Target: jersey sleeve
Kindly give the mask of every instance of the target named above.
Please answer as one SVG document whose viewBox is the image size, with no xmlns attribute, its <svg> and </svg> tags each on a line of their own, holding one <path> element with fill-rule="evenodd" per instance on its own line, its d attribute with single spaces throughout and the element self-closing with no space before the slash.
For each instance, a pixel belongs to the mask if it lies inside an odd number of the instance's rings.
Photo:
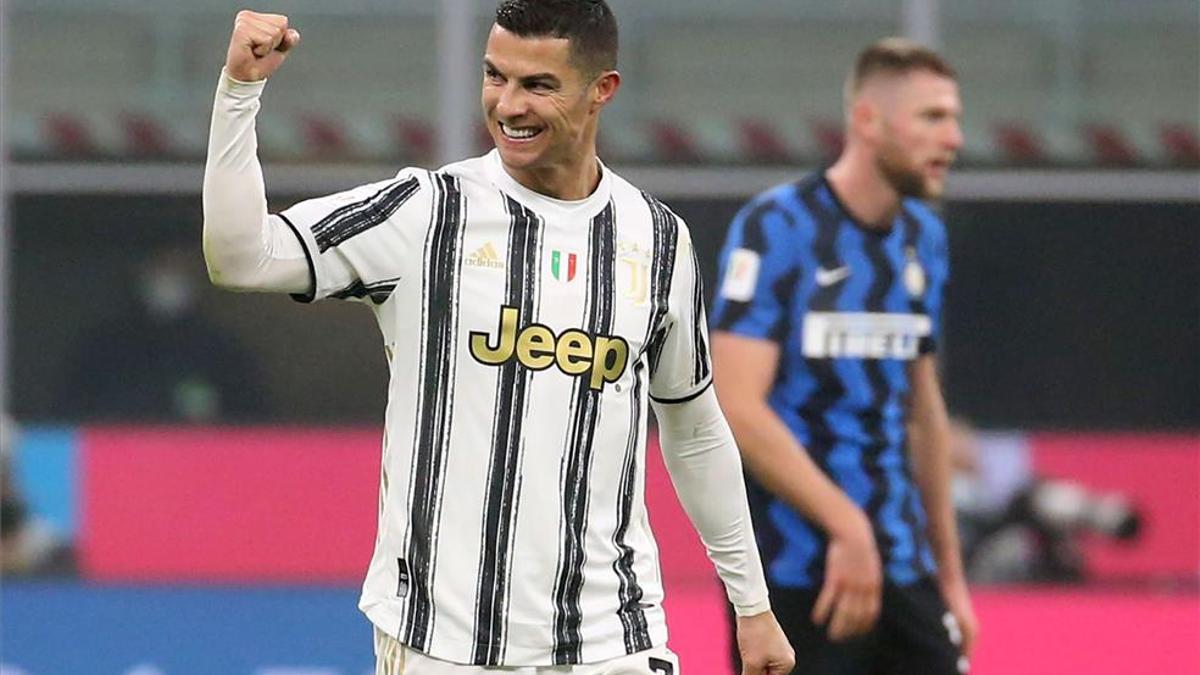
<svg viewBox="0 0 1200 675">
<path fill-rule="evenodd" d="M 932 216 L 927 221 L 923 255 L 928 278 L 924 301 L 926 311 L 931 321 L 931 334 L 920 341 L 918 350 L 923 354 L 935 353 L 939 348 L 942 340 L 943 326 L 942 313 L 945 289 L 949 276 L 949 259 L 948 246 L 945 228 L 940 219 Z"/>
<path fill-rule="evenodd" d="M 651 340 L 650 348 L 650 397 L 659 403 L 677 403 L 693 399 L 710 386 L 712 377 L 703 289 L 698 262 L 686 224 L 676 217 L 679 223 L 677 253 L 675 258 L 666 316 Z"/>
<path fill-rule="evenodd" d="M 719 259 L 718 276 L 720 283 L 714 302 L 713 328 L 750 337 L 782 342 L 787 336 L 789 298 L 795 287 L 799 272 L 794 241 L 788 236 L 793 227 L 788 215 L 770 200 L 751 202 L 737 214 L 731 224 Z"/>
<path fill-rule="evenodd" d="M 404 268 L 414 247 L 421 247 L 430 219 L 430 186 L 424 170 L 404 169 L 393 179 L 364 185 L 342 192 L 301 202 L 273 216 L 283 221 L 301 241 L 309 267 L 311 291 L 305 295 L 293 295 L 301 302 L 332 298 L 366 301 L 382 304 L 406 274 Z"/>
</svg>

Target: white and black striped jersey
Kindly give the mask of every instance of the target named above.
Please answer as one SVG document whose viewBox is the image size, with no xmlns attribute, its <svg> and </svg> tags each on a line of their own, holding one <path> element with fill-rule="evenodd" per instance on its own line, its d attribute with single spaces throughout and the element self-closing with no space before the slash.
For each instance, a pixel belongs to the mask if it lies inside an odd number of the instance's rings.
<svg viewBox="0 0 1200 675">
<path fill-rule="evenodd" d="M 507 175 L 496 151 L 434 171 L 405 169 L 393 179 L 295 205 L 277 216 L 294 228 L 308 254 L 314 290 L 306 300 L 329 297 L 363 300 L 375 311 L 391 370 L 382 466 L 378 537 L 359 605 L 375 625 L 417 650 L 443 660 L 482 665 L 551 665 L 595 662 L 666 643 L 658 556 L 643 500 L 648 399 L 685 400 L 707 389 L 711 379 L 702 296 L 695 258 L 686 225 L 663 205 L 605 168 L 593 196 L 578 202 L 561 202 L 526 189 Z"/>
</svg>

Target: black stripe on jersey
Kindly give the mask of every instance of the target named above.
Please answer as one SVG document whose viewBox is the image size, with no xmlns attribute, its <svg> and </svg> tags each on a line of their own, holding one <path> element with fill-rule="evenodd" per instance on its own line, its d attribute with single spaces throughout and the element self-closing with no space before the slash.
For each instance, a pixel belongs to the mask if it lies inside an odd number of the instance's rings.
<svg viewBox="0 0 1200 675">
<path fill-rule="evenodd" d="M 832 359 L 805 359 L 821 388 L 813 393 L 804 404 L 809 413 L 804 416 L 812 425 L 813 447 L 810 451 L 818 452 L 821 457 L 829 451 L 836 436 L 824 416 L 826 410 L 847 394 L 846 390 L 834 368 Z M 837 250 L 837 240 L 841 225 L 841 215 L 826 210 L 820 203 L 815 193 L 822 184 L 806 182 L 798 186 L 799 196 L 807 209 L 813 216 L 816 233 L 812 242 L 812 253 L 819 267 L 826 269 L 836 269 L 845 265 Z M 837 312 L 838 300 L 846 284 L 832 284 L 827 286 L 817 285 L 809 301 L 809 311 L 822 312 Z"/>
<path fill-rule="evenodd" d="M 906 209 L 902 207 L 901 216 L 905 231 L 905 247 L 906 257 L 908 251 L 915 251 L 918 245 L 921 227 L 916 218 Z M 912 314 L 927 315 L 928 311 L 925 302 L 925 294 L 921 293 L 915 297 L 910 294 L 910 310 Z M 933 352 L 936 348 L 934 334 L 920 339 L 919 350 L 922 355 Z"/>
<path fill-rule="evenodd" d="M 399 277 L 396 277 L 366 284 L 361 280 L 357 280 L 345 288 L 330 295 L 331 298 L 339 299 L 360 298 L 369 298 L 374 304 L 379 305 L 384 303 L 396 287 Z"/>
<path fill-rule="evenodd" d="M 879 473 L 880 457 L 891 445 L 886 435 L 885 424 L 882 411 L 892 392 L 879 359 L 859 359 L 858 363 L 862 367 L 872 392 L 872 399 L 867 413 L 860 415 L 862 426 L 869 439 L 863 446 L 863 464 L 872 474 L 872 484 L 876 487 L 864 508 L 872 522 L 876 523 L 877 537 L 885 537 L 892 545 L 880 547 L 886 565 L 891 551 L 895 550 L 898 543 L 895 536 L 883 525 L 882 508 L 892 493 L 891 483 Z M 884 247 L 884 237 L 873 233 L 864 233 L 862 249 L 871 263 L 872 281 L 864 301 L 865 312 L 886 312 L 886 297 L 895 281 L 895 274 Z"/>
<path fill-rule="evenodd" d="M 901 217 L 904 227 L 904 244 L 906 253 L 910 250 L 915 251 L 919 243 L 920 225 L 914 216 L 906 209 L 901 209 Z M 910 308 L 911 313 L 925 315 L 927 311 L 924 294 L 920 294 L 914 297 L 910 294 Z"/>
<path fill-rule="evenodd" d="M 312 228 L 313 235 L 321 253 L 355 236 L 383 223 L 410 198 L 419 190 L 419 180 L 414 176 L 402 181 L 393 181 L 370 197 L 338 208 L 317 222 Z"/>
<path fill-rule="evenodd" d="M 801 417 L 810 425 L 812 440 L 807 449 L 821 465 L 836 441 L 836 436 L 826 416 L 829 409 L 847 393 L 834 367 L 833 359 L 806 358 L 806 363 L 820 387 L 802 403 Z M 816 234 L 812 243 L 812 252 L 820 268 L 835 269 L 843 265 L 837 250 L 837 236 L 841 226 L 841 216 L 827 211 L 820 203 L 815 193 L 824 183 L 814 181 L 804 181 L 797 186 L 798 196 L 814 219 Z M 827 312 L 836 311 L 839 294 L 846 284 L 833 284 L 825 287 L 818 286 L 809 301 L 809 310 Z M 823 564 L 826 541 L 822 536 L 821 544 L 822 550 L 814 555 L 807 571 L 809 579 L 822 579 L 824 572 Z"/>
<path fill-rule="evenodd" d="M 649 351 L 650 373 L 656 372 L 662 348 L 670 331 L 670 327 L 662 325 L 669 308 L 669 298 L 676 259 L 678 236 L 678 222 L 663 204 L 647 193 L 643 192 L 643 196 L 650 210 L 653 229 L 654 244 L 653 275 L 651 281 L 652 286 L 651 291 L 654 303 L 643 348 Z"/>
<path fill-rule="evenodd" d="M 600 413 L 600 391 L 584 386 L 577 379 L 573 388 L 565 455 L 560 469 L 563 512 L 561 521 L 559 562 L 554 587 L 555 607 L 553 665 L 579 664 L 582 658 L 580 593 L 583 585 L 584 547 L 595 431 Z M 592 335 L 610 334 L 613 325 L 616 251 L 613 207 L 612 202 L 590 222 L 589 283 L 585 308 L 587 332 Z"/>
<path fill-rule="evenodd" d="M 696 399 L 709 389 L 714 384 L 710 379 L 705 385 L 683 397 L 675 398 L 670 398 L 658 397 L 651 395 L 650 398 L 657 403 L 670 404 L 675 404 L 684 403 Z"/>
<path fill-rule="evenodd" d="M 315 266 L 312 254 L 306 241 L 295 224 L 283 213 L 276 214 L 290 229 L 299 242 L 304 253 L 308 269 L 309 290 L 304 293 L 295 293 L 289 295 L 293 300 L 303 303 L 312 303 L 317 292 Z"/>
<path fill-rule="evenodd" d="M 640 360 L 634 365 L 633 390 L 630 394 L 630 431 L 626 445 L 619 492 L 617 523 L 613 538 L 613 542 L 619 553 L 613 565 L 619 584 L 619 608 L 617 613 L 622 623 L 626 653 L 631 654 L 652 648 L 646 616 L 641 604 L 644 594 L 638 583 L 633 566 L 634 550 L 624 541 L 631 521 L 637 486 L 638 466 L 638 449 L 645 446 L 639 443 L 642 410 L 641 397 L 643 375 L 645 362 Z"/>
<path fill-rule="evenodd" d="M 768 246 L 763 224 L 764 217 L 776 209 L 777 205 L 773 200 L 763 202 L 754 207 L 746 217 L 742 227 L 742 236 L 740 247 L 754 252 L 761 256 L 766 253 Z M 739 301 L 725 298 L 725 310 L 718 315 L 715 329 L 722 330 L 729 330 L 735 327 L 751 309 L 751 301 Z M 729 269 L 725 269 L 725 274 L 731 273 Z M 781 323 L 787 317 L 780 317 Z"/>
<path fill-rule="evenodd" d="M 914 501 L 918 498 L 910 493 L 910 497 L 904 501 L 903 517 L 916 538 L 917 547 L 914 553 L 914 566 L 918 574 L 933 574 L 936 570 L 926 564 L 922 551 L 928 546 L 926 537 L 922 535 L 926 529 L 920 525 Z M 920 232 L 920 224 L 907 209 L 902 209 L 902 220 L 904 227 L 904 241 L 905 251 L 917 249 Z M 927 311 L 923 293 L 915 297 L 910 295 L 910 313 L 924 315 Z M 911 455 L 906 451 L 903 456 L 906 474 L 911 475 Z M 908 448 L 908 439 L 906 431 L 905 447 Z M 922 350 L 923 354 L 932 350 Z M 932 340 L 932 338 L 923 338 L 923 340 Z M 905 400 L 905 408 L 909 407 Z"/>
<path fill-rule="evenodd" d="M 412 576 L 402 642 L 419 651 L 427 650 L 434 621 L 432 594 L 439 522 L 444 483 L 444 469 L 453 413 L 455 359 L 465 206 L 457 179 L 443 174 L 432 174 L 437 195 L 434 201 L 433 226 L 426 237 L 420 378 L 408 509 L 410 514 L 407 550 L 407 558 Z"/>
<path fill-rule="evenodd" d="M 657 332 L 651 339 L 648 345 L 650 370 L 651 374 L 656 373 L 658 368 L 662 352 L 673 328 L 675 324 L 668 324 Z"/>
<path fill-rule="evenodd" d="M 632 516 L 638 471 L 637 462 L 641 427 L 641 418 L 644 413 L 641 394 L 646 363 L 652 359 L 639 358 L 634 367 L 634 388 L 630 395 L 630 424 L 619 492 L 617 523 L 613 541 L 619 553 L 613 565 L 619 584 L 619 617 L 622 623 L 626 650 L 629 654 L 651 648 L 647 619 L 641 605 L 644 595 L 633 569 L 634 551 L 625 541 Z M 668 311 L 671 282 L 673 277 L 678 237 L 678 222 L 661 203 L 647 193 L 642 192 L 651 216 L 653 232 L 653 256 L 651 261 L 650 294 L 652 305 L 642 344 L 643 353 L 652 357 L 655 364 L 662 344 L 653 345 L 652 336 L 667 334 L 660 328 Z"/>
<path fill-rule="evenodd" d="M 694 246 L 692 246 L 691 255 L 693 271 L 693 317 L 694 325 L 693 348 L 695 363 L 692 386 L 703 383 L 710 375 L 709 351 L 706 343 L 705 330 L 706 315 L 704 306 L 703 283 L 701 276 L 699 263 Z"/>
<path fill-rule="evenodd" d="M 775 301 L 781 309 L 780 317 L 767 333 L 769 339 L 782 345 L 787 338 L 788 332 L 792 327 L 793 307 L 796 290 L 800 281 L 801 271 L 800 265 L 794 263 L 772 286 L 770 290 L 775 297 Z"/>
<path fill-rule="evenodd" d="M 482 666 L 501 665 L 504 653 L 513 536 L 517 514 L 520 470 L 523 452 L 523 425 L 528 394 L 528 384 L 533 372 L 514 359 L 500 366 L 492 427 L 492 444 L 482 532 L 479 578 L 477 589 L 473 663 Z M 522 320 L 535 321 L 537 317 L 543 223 L 537 215 L 506 195 L 506 208 L 510 217 L 505 305 L 518 308 Z"/>
</svg>

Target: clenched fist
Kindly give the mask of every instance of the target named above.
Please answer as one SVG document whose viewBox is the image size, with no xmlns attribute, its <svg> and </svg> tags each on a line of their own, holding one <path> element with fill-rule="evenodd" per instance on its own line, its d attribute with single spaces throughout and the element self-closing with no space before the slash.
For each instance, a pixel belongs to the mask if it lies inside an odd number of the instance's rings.
<svg viewBox="0 0 1200 675">
<path fill-rule="evenodd" d="M 748 617 L 736 617 L 736 636 L 743 667 L 741 675 L 789 675 L 795 666 L 795 652 L 771 610 Z"/>
<path fill-rule="evenodd" d="M 258 13 L 243 9 L 237 14 L 226 58 L 225 69 L 229 76 L 239 81 L 252 82 L 266 79 L 278 69 L 290 51 L 299 43 L 300 33 L 289 27 L 287 17 L 283 15 Z"/>
</svg>

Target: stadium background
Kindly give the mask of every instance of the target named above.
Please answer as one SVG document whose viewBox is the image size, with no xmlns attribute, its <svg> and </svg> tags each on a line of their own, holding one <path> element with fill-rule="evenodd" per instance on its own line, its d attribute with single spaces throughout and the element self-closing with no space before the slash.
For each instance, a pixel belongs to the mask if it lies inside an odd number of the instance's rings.
<svg viewBox="0 0 1200 675">
<path fill-rule="evenodd" d="M 748 195 L 828 161 L 840 145 L 840 81 L 857 48 L 881 35 L 901 33 L 941 46 L 960 72 L 967 141 L 945 205 L 953 267 L 946 314 L 945 382 L 951 410 L 980 427 L 983 441 L 1020 443 L 1032 472 L 1123 494 L 1144 513 L 1140 538 L 1123 544 L 1083 535 L 1084 578 L 1069 585 L 982 585 L 976 596 L 984 628 L 975 673 L 1200 673 L 1200 109 L 1200 5 L 1188 0 L 788 1 L 613 0 L 622 28 L 623 90 L 602 125 L 602 156 L 622 174 L 663 197 L 691 223 L 711 290 L 716 253 L 730 216 Z M 204 405 L 183 416 L 82 409 L 69 394 L 90 377 L 137 383 L 138 369 L 94 348 L 93 328 L 131 310 L 147 260 L 179 245 L 192 253 L 183 265 L 201 281 L 199 192 L 208 112 L 235 5 L 221 1 L 4 0 L 1 38 L 5 216 L 0 231 L 6 429 L 15 488 L 34 519 L 73 551 L 74 574 L 25 577 L 6 570 L 0 586 L 3 672 L 52 673 L 365 673 L 371 668 L 367 626 L 352 605 L 371 545 L 385 370 L 370 313 L 333 303 L 300 309 L 285 299 L 225 294 L 197 285 L 197 319 L 230 337 L 253 366 L 258 404 L 249 416 Z M 269 87 L 259 125 L 269 193 L 275 206 L 483 149 L 476 102 L 477 63 L 491 2 L 293 1 L 255 6 L 289 14 L 305 42 Z M 664 552 L 674 644 L 691 674 L 725 673 L 719 590 L 657 464 L 647 494 Z"/>
</svg>

